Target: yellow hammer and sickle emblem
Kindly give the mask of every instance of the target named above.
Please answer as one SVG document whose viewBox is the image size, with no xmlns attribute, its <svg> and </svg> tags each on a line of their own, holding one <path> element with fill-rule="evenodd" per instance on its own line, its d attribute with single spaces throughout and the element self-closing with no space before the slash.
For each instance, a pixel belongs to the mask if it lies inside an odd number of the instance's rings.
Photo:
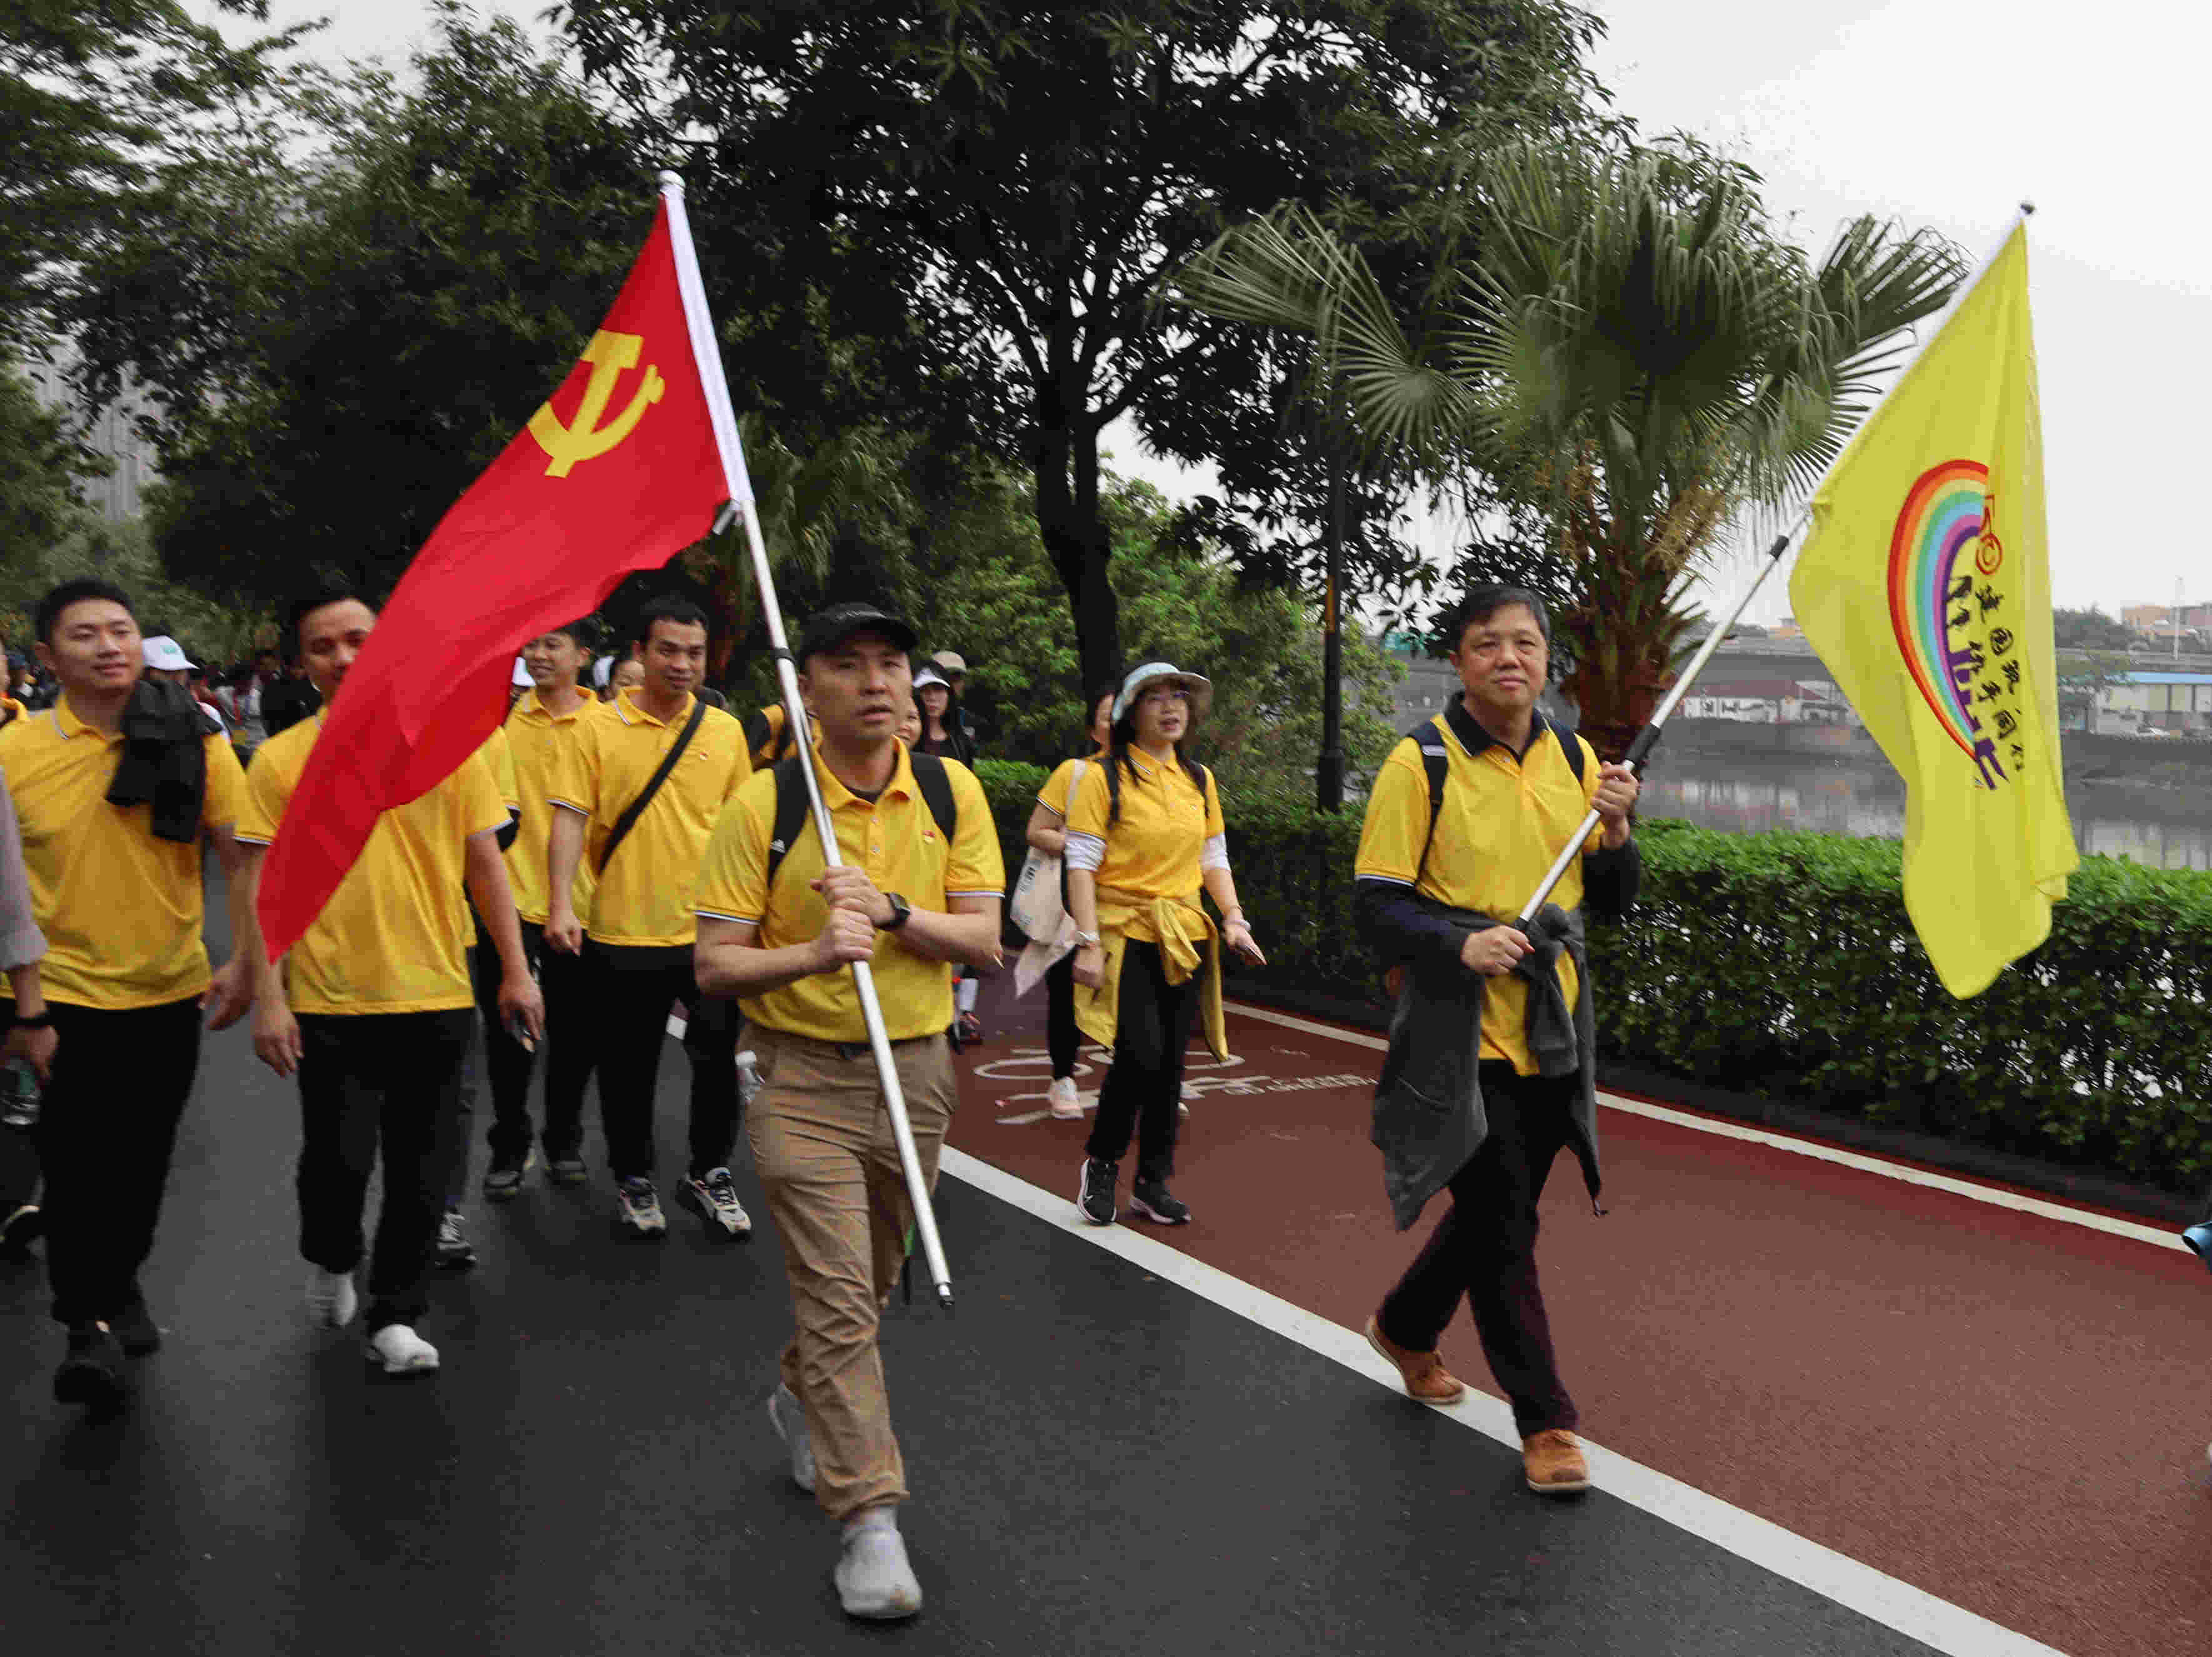
<svg viewBox="0 0 2212 1657">
<path fill-rule="evenodd" d="M 649 405 L 661 401 L 666 385 L 653 366 L 646 367 L 643 382 L 622 412 L 605 427 L 599 424 L 621 374 L 637 365 L 645 343 L 641 336 L 597 331 L 580 357 L 593 367 L 572 422 L 564 425 L 554 413 L 550 400 L 532 416 L 526 428 L 551 458 L 545 475 L 564 478 L 578 463 L 603 455 L 629 438 Z"/>
</svg>

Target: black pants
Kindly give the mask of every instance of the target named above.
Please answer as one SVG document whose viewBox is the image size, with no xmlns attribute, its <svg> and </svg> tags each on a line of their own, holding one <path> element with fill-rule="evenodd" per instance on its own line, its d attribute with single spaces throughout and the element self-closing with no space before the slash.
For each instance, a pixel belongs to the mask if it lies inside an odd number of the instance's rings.
<svg viewBox="0 0 2212 1657">
<path fill-rule="evenodd" d="M 1125 943 L 1118 991 L 1116 1037 L 1110 1069 L 1102 1087 L 1086 1151 L 1092 1157 L 1117 1162 L 1127 1149 L 1133 1126 L 1140 1145 L 1135 1179 L 1141 1183 L 1164 1181 L 1172 1171 L 1186 1052 L 1199 1006 L 1200 980 L 1195 974 L 1179 986 L 1170 986 L 1158 945 L 1132 941 Z"/>
<path fill-rule="evenodd" d="M 150 1253 L 180 1119 L 194 1083 L 201 1036 L 200 1011 L 194 998 L 144 1009 L 106 1011 L 50 1002 L 58 1042 L 52 1073 L 45 1088 L 36 1138 L 46 1181 L 42 1206 L 53 1318 L 64 1324 L 112 1320 L 139 1300 L 137 1274 Z"/>
<path fill-rule="evenodd" d="M 1576 1427 L 1578 1413 L 1559 1378 L 1534 1256 L 1540 1199 L 1552 1162 L 1570 1141 L 1571 1102 L 1576 1078 L 1522 1077 L 1502 1061 L 1484 1061 L 1479 1068 L 1489 1132 L 1478 1153 L 1450 1181 L 1451 1206 L 1381 1308 L 1377 1323 L 1388 1338 L 1410 1350 L 1433 1350 L 1464 1296 L 1468 1302 L 1492 1373 L 1511 1403 L 1518 1433 L 1524 1438 L 1543 1430 Z"/>
<path fill-rule="evenodd" d="M 500 1018 L 497 998 L 502 972 L 496 950 L 479 920 L 471 968 L 481 1024 L 493 1120 L 485 1137 L 493 1164 L 520 1165 L 536 1137 L 549 1161 L 573 1158 L 580 1144 L 582 1099 L 591 1073 L 593 1023 L 587 972 L 582 958 L 544 948 L 542 924 L 523 921 L 520 928 L 526 956 L 538 975 L 545 1007 L 545 1120 L 542 1134 L 533 1135 L 527 1095 L 537 1057 L 512 1037 Z M 467 1179 L 467 1134 L 464 1132 L 448 1193 L 460 1195 Z"/>
<path fill-rule="evenodd" d="M 1046 990 L 1048 1048 L 1053 1079 L 1072 1077 L 1079 1057 L 1081 1037 L 1075 1018 L 1073 968 L 1076 951 L 1069 951 L 1047 969 L 1043 980 Z"/>
<path fill-rule="evenodd" d="M 740 1018 L 734 1001 L 702 998 L 697 988 L 691 947 L 625 947 L 587 944 L 592 973 L 592 1004 L 599 1027 L 595 1068 L 610 1167 L 616 1178 L 653 1177 L 655 1166 L 653 1108 L 662 1046 L 672 1004 L 681 1000 L 688 1019 L 684 1047 L 690 1063 L 690 1172 L 696 1176 L 728 1163 L 739 1131 L 741 1104 L 734 1065 Z"/>
<path fill-rule="evenodd" d="M 473 1010 L 348 1015 L 302 1014 L 298 1017 L 303 1053 L 299 1074 L 304 1138 L 296 1177 L 302 1257 L 327 1272 L 350 1272 L 363 1257 L 363 1210 L 369 1181 L 381 1151 L 384 1194 L 370 1263 L 367 1330 L 418 1320 L 425 1308 L 424 1285 L 454 1156 L 454 1144 L 464 1133 L 461 1095 Z"/>
</svg>

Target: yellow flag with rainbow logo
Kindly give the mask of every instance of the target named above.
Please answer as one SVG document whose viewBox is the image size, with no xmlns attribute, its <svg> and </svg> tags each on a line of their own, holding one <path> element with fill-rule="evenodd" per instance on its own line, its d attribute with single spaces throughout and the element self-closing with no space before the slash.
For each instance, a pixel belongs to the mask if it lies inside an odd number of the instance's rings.
<svg viewBox="0 0 2212 1657">
<path fill-rule="evenodd" d="M 2063 796 L 2045 531 L 2039 403 L 2029 310 L 2027 249 L 2024 221 L 1840 457 L 1813 500 L 1813 526 L 1790 580 L 1796 618 L 1907 786 L 1903 892 L 1910 918 L 1946 988 L 1961 999 L 1979 993 L 2011 961 L 2042 943 L 2078 859 Z"/>
</svg>

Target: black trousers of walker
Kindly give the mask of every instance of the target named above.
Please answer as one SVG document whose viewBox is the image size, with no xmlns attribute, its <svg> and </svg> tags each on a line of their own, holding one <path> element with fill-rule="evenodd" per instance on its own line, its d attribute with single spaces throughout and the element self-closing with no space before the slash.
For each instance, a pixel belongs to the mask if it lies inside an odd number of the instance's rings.
<svg viewBox="0 0 2212 1657">
<path fill-rule="evenodd" d="M 580 1144 L 583 1094 L 591 1075 L 594 1022 L 584 959 L 545 948 L 542 923 L 520 922 L 524 954 L 538 975 L 545 1008 L 544 1126 L 534 1134 L 527 1098 L 537 1056 L 514 1040 L 500 1019 L 497 998 L 502 971 L 496 950 L 479 920 L 471 962 L 471 975 L 482 1031 L 493 1119 L 485 1136 L 493 1164 L 520 1165 L 536 1137 L 549 1161 L 574 1157 Z M 449 1194 L 460 1195 L 467 1179 L 467 1134 L 464 1133 Z"/>
<path fill-rule="evenodd" d="M 615 946 L 587 943 L 592 974 L 591 1003 L 599 1024 L 595 1065 L 610 1168 L 616 1179 L 654 1176 L 653 1105 L 665 1027 L 673 1003 L 682 1002 L 688 1022 L 683 1046 L 690 1063 L 689 1172 L 696 1176 L 728 1163 L 737 1141 L 742 1106 L 734 1064 L 741 1018 L 733 1000 L 702 998 L 697 987 L 691 946 L 656 947 Z"/>
<path fill-rule="evenodd" d="M 1052 1077 L 1055 1079 L 1072 1077 L 1079 1054 L 1081 1038 L 1075 1017 L 1073 968 L 1076 951 L 1069 951 L 1047 969 L 1043 976 L 1047 1005 L 1047 1042 Z"/>
<path fill-rule="evenodd" d="M 1118 990 L 1115 1042 L 1110 1068 L 1101 1089 L 1086 1153 L 1091 1157 L 1117 1162 L 1127 1151 L 1133 1127 L 1139 1143 L 1135 1179 L 1143 1184 L 1164 1181 L 1172 1171 L 1186 1053 L 1199 1007 L 1200 980 L 1196 974 L 1178 986 L 1169 984 L 1158 944 L 1125 942 Z"/>
<path fill-rule="evenodd" d="M 1571 1140 L 1572 1098 L 1577 1078 L 1521 1077 L 1505 1062 L 1486 1059 L 1479 1068 L 1489 1132 L 1479 1151 L 1450 1182 L 1451 1205 L 1414 1261 L 1383 1302 L 1376 1320 L 1386 1338 L 1413 1350 L 1433 1350 L 1464 1296 L 1468 1302 L 1491 1371 L 1511 1403 L 1519 1435 L 1577 1426 L 1579 1416 L 1559 1375 L 1534 1250 L 1539 1228 L 1538 1205 L 1551 1165 Z"/>
<path fill-rule="evenodd" d="M 201 1012 L 195 998 L 147 1008 L 111 1011 L 50 1001 L 58 1041 L 52 1075 L 45 1087 L 35 1139 L 46 1180 L 42 1209 L 53 1318 L 63 1324 L 111 1320 L 141 1301 L 137 1275 L 150 1254 L 180 1120 L 194 1084 L 201 1035 Z"/>
<path fill-rule="evenodd" d="M 296 1176 L 302 1256 L 326 1272 L 351 1272 L 364 1255 L 363 1217 L 368 1181 L 381 1153 L 384 1197 L 370 1259 L 367 1331 L 419 1320 L 426 1308 L 425 1284 L 458 1139 L 464 1134 L 462 1091 L 473 1008 L 431 1011 L 297 1016 L 303 1052 L 299 1073 L 304 1139 Z"/>
</svg>

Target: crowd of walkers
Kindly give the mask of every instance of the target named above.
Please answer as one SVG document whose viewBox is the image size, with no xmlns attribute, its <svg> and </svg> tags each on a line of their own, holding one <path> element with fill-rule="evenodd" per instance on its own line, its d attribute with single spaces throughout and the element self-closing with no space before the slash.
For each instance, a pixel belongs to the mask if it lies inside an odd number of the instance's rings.
<svg viewBox="0 0 2212 1657">
<path fill-rule="evenodd" d="M 786 1265 L 795 1324 L 767 1402 L 795 1479 L 842 1527 L 833 1576 L 849 1614 L 896 1619 L 921 1604 L 897 1524 L 908 1490 L 876 1340 L 915 1221 L 849 962 L 869 961 L 922 1174 L 932 1185 L 957 1098 L 954 1047 L 979 1038 L 977 976 L 1000 970 L 1006 878 L 954 652 L 915 665 L 915 630 L 874 604 L 841 603 L 808 620 L 793 650 L 807 720 L 804 753 L 781 705 L 739 720 L 707 689 L 708 617 L 674 596 L 647 603 L 615 651 L 582 621 L 530 640 L 505 720 L 459 769 L 416 800 L 384 813 L 357 862 L 299 943 L 273 962 L 261 945 L 253 900 L 325 721 L 378 617 L 358 593 L 308 593 L 284 617 L 282 653 L 210 689 L 175 640 L 142 634 L 129 597 L 103 582 L 62 585 L 38 607 L 36 658 L 56 687 L 47 706 L 0 704 L 0 962 L 12 1000 L 5 1054 L 44 1083 L 35 1133 L 52 1313 L 66 1336 L 53 1389 L 62 1401 L 110 1411 L 128 1400 L 128 1361 L 162 1339 L 141 1286 L 204 1031 L 249 1020 L 255 1054 L 299 1091 L 298 1238 L 311 1322 L 362 1329 L 368 1361 L 387 1375 L 427 1375 L 443 1361 L 423 1332 L 432 1272 L 468 1266 L 473 1057 L 489 1103 L 482 1199 L 512 1204 L 532 1182 L 585 1185 L 584 1110 L 596 1094 L 612 1226 L 634 1240 L 666 1233 L 653 1102 L 672 1014 L 690 1067 L 686 1158 L 673 1194 L 717 1238 L 751 1235 L 732 1167 L 743 1134 Z M 1571 1147 L 1598 1193 L 1582 905 L 1632 901 L 1634 780 L 1539 713 L 1549 624 L 1533 595 L 1502 587 L 1470 593 L 1450 638 L 1464 698 L 1394 750 L 1372 786 L 1353 882 L 1363 924 L 1395 968 L 1397 1005 L 1375 1131 L 1401 1228 L 1440 1193 L 1451 1207 L 1366 1330 L 1416 1399 L 1447 1405 L 1463 1393 L 1437 1348 L 1462 1297 L 1522 1430 L 1529 1486 L 1550 1495 L 1588 1486 L 1534 1272 L 1535 1205 L 1557 1151 Z M 1222 958 L 1266 959 L 1237 897 L 1217 779 L 1188 751 L 1212 706 L 1206 677 L 1153 660 L 1094 692 L 1083 747 L 1038 792 L 1015 914 L 1030 937 L 1016 980 L 1045 985 L 1054 1119 L 1079 1120 L 1077 1050 L 1085 1037 L 1112 1055 L 1070 1187 L 1079 1222 L 1109 1226 L 1122 1216 L 1121 1164 L 1136 1144 L 1127 1211 L 1166 1226 L 1194 1217 L 1173 1190 L 1185 1052 L 1194 1034 L 1224 1059 Z M 1601 821 L 1536 924 L 1507 920 L 1591 810 Z M 204 856 L 223 871 L 233 950 L 215 969 L 202 943 Z M 836 837 L 824 847 L 807 817 L 810 763 Z M 383 1199 L 371 1228 L 367 1193 L 380 1165 Z"/>
</svg>

